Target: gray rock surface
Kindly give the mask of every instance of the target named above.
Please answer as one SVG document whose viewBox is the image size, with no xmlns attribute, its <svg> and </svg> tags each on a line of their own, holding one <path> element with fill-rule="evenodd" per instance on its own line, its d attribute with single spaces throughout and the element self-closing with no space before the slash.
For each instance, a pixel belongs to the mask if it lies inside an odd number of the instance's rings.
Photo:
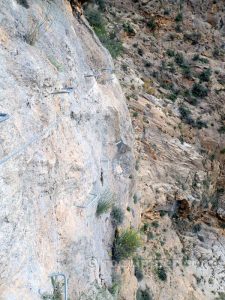
<svg viewBox="0 0 225 300">
<path fill-rule="evenodd" d="M 106 187 L 116 194 L 116 200 L 122 207 L 126 206 L 131 190 L 129 177 L 133 171 L 133 151 L 122 152 L 118 157 L 117 141 L 121 139 L 132 150 L 132 131 L 128 112 L 120 86 L 114 74 L 112 82 L 102 84 L 95 77 L 85 78 L 84 75 L 106 68 L 113 68 L 111 57 L 101 45 L 85 21 L 74 19 L 69 3 L 62 1 L 30 1 L 29 10 L 14 0 L 2 0 L 0 14 L 0 111 L 10 115 L 9 120 L 0 123 L 0 262 L 1 269 L 0 282 L 0 300 L 35 300 L 40 298 L 42 293 L 51 293 L 51 285 L 49 275 L 54 272 L 65 272 L 69 281 L 69 295 L 71 300 L 78 299 L 83 295 L 108 287 L 111 283 L 112 267 L 111 258 L 112 228 L 108 213 L 96 219 L 95 212 L 98 199 Z M 56 93 L 69 87 L 75 88 L 69 93 Z M 104 299 L 111 299 L 108 292 Z"/>
</svg>

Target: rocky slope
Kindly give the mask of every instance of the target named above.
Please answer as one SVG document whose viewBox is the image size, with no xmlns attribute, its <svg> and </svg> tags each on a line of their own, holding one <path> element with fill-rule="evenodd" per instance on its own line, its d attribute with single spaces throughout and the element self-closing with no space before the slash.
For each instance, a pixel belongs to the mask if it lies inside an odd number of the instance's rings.
<svg viewBox="0 0 225 300">
<path fill-rule="evenodd" d="M 107 1 L 102 11 L 109 32 L 115 32 L 118 39 L 122 42 L 124 49 L 122 55 L 115 60 L 116 70 L 127 99 L 136 139 L 135 143 L 137 180 L 137 187 L 133 205 L 129 207 L 130 212 L 137 211 L 141 208 L 142 214 L 142 222 L 140 226 L 145 242 L 142 249 L 134 261 L 139 288 L 136 299 L 223 299 L 225 292 L 224 284 L 225 276 L 225 238 L 224 234 L 225 176 L 225 142 L 224 138 L 225 128 L 225 111 L 224 100 L 225 94 L 224 69 L 225 47 L 225 18 L 223 1 L 126 1 Z M 122 289 L 121 299 L 133 299 L 129 283 Z M 93 10 L 102 8 L 89 3 Z M 132 275 L 133 270 L 128 269 L 126 273 Z"/>
<path fill-rule="evenodd" d="M 123 210 L 132 196 L 132 176 L 134 169 L 132 149 L 132 130 L 129 115 L 119 83 L 114 74 L 110 72 L 114 67 L 109 53 L 102 46 L 84 19 L 81 23 L 74 16 L 69 2 L 60 0 L 52 1 L 3 0 L 1 4 L 0 15 L 0 69 L 1 83 L 0 110 L 1 114 L 0 130 L 1 134 L 0 147 L 0 182 L 1 187 L 0 200 L 0 264 L 1 268 L 0 283 L 0 300 L 10 300 L 53 299 L 50 275 L 55 272 L 62 272 L 68 277 L 69 299 L 86 299 L 92 295 L 104 299 L 112 299 L 112 295 L 106 289 L 112 285 L 112 272 L 111 251 L 113 236 L 112 226 L 108 213 L 97 218 L 95 213 L 98 200 L 105 192 L 116 195 L 116 202 Z M 4 122 L 4 113 L 10 117 Z M 94 76 L 97 71 L 102 76 Z"/>
</svg>

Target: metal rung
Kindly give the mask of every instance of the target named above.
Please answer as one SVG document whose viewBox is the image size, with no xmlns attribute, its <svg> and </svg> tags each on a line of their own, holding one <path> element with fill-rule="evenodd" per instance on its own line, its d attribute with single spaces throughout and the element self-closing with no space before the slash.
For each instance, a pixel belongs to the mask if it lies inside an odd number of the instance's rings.
<svg viewBox="0 0 225 300">
<path fill-rule="evenodd" d="M 95 200 L 95 198 L 96 200 L 99 196 L 95 194 L 90 194 L 96 196 L 86 205 L 76 205 L 77 208 L 84 208 L 82 209 L 89 207 Z"/>
<path fill-rule="evenodd" d="M 0 113 L 0 122 L 7 121 L 5 120 L 9 119 L 9 115 L 5 113 Z"/>
<path fill-rule="evenodd" d="M 69 88 L 64 88 L 58 91 L 56 91 L 49 94 L 63 94 L 67 93 L 70 94 L 71 93 L 76 89 L 72 87 L 67 87 Z"/>
</svg>

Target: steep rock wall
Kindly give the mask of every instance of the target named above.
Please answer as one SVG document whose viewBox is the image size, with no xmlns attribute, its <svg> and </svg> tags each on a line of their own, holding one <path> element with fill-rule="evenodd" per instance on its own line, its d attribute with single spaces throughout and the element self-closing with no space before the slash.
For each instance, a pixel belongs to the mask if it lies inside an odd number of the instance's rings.
<svg viewBox="0 0 225 300">
<path fill-rule="evenodd" d="M 27 1 L 3 0 L 1 4 L 0 19 L 0 77 L 0 112 L 9 114 L 10 119 L 0 123 L 0 247 L 0 300 L 37 299 L 45 292 L 50 292 L 51 287 L 49 275 L 53 272 L 63 272 L 69 277 L 69 299 L 77 299 L 111 283 L 111 247 L 113 231 L 108 213 L 96 219 L 95 212 L 98 199 L 105 189 L 116 193 L 116 201 L 122 208 L 126 206 L 132 191 L 133 156 L 132 151 L 132 130 L 126 105 L 116 76 L 103 68 L 113 69 L 112 61 L 107 51 L 103 48 L 85 23 L 74 18 L 69 3 L 65 1 L 31 1 L 28 9 L 20 4 Z M 84 77 L 100 70 L 105 74 L 99 77 Z M 121 151 L 117 143 L 121 141 L 127 146 L 125 151 Z M 75 88 L 69 93 L 58 93 L 69 87 Z M 91 202 L 86 208 L 79 208 Z"/>
</svg>

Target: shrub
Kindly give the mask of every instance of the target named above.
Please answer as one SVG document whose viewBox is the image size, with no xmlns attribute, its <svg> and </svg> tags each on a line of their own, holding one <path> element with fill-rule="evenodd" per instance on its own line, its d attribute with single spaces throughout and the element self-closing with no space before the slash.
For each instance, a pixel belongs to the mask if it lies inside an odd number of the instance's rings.
<svg viewBox="0 0 225 300">
<path fill-rule="evenodd" d="M 27 9 L 29 8 L 29 4 L 28 4 L 27 0 L 16 0 L 18 4 L 19 4 Z"/>
<path fill-rule="evenodd" d="M 218 297 L 214 299 L 217 300 L 225 300 L 225 293 L 223 292 L 218 292 Z"/>
<path fill-rule="evenodd" d="M 136 298 L 136 300 L 153 300 L 153 299 L 148 290 L 141 290 L 140 287 L 137 291 Z"/>
<path fill-rule="evenodd" d="M 205 70 L 200 73 L 199 78 L 201 81 L 205 81 L 206 82 L 210 81 L 210 77 L 212 73 L 211 69 L 209 68 Z"/>
<path fill-rule="evenodd" d="M 222 154 L 225 154 L 225 149 L 224 147 L 221 151 L 220 149 L 220 153 Z"/>
<path fill-rule="evenodd" d="M 175 93 L 171 93 L 168 97 L 171 101 L 175 102 L 175 101 L 177 98 L 177 94 Z"/>
<path fill-rule="evenodd" d="M 186 123 L 190 125 L 194 126 L 195 124 L 194 120 L 192 119 L 190 110 L 186 107 L 182 105 L 179 108 L 180 116 L 181 114 L 181 119 Z"/>
<path fill-rule="evenodd" d="M 135 193 L 133 197 L 134 204 L 136 204 L 138 201 L 138 197 L 136 193 Z"/>
<path fill-rule="evenodd" d="M 186 65 L 184 65 L 183 68 L 182 72 L 185 78 L 190 79 L 192 76 L 192 74 L 190 66 Z"/>
<path fill-rule="evenodd" d="M 137 250 L 141 245 L 141 239 L 139 235 L 135 230 L 131 229 L 126 229 L 128 230 L 123 231 L 120 235 L 116 236 L 114 242 L 112 250 L 112 259 L 118 262 L 122 260 L 130 258 Z"/>
<path fill-rule="evenodd" d="M 156 270 L 157 275 L 160 280 L 165 281 L 167 280 L 167 275 L 165 269 L 162 265 L 159 264 Z"/>
<path fill-rule="evenodd" d="M 114 38 L 109 38 L 107 35 L 103 37 L 99 37 L 100 40 L 103 44 L 108 50 L 113 58 L 115 58 L 121 55 L 123 51 L 123 47 L 122 42 Z"/>
<path fill-rule="evenodd" d="M 106 7 L 105 0 L 96 0 L 96 2 L 98 5 L 100 10 L 104 11 Z"/>
<path fill-rule="evenodd" d="M 187 89 L 186 88 L 183 92 L 183 97 L 184 95 L 185 101 L 186 101 L 190 104 L 193 105 L 197 105 L 197 99 L 193 97 L 192 98 L 191 92 Z"/>
<path fill-rule="evenodd" d="M 197 232 L 201 231 L 201 225 L 202 224 L 198 223 L 194 225 L 192 229 L 193 233 L 199 233 Z"/>
<path fill-rule="evenodd" d="M 215 47 L 213 51 L 213 53 L 212 53 L 215 58 L 219 58 L 221 54 L 220 49 L 217 47 Z"/>
<path fill-rule="evenodd" d="M 105 190 L 100 197 L 100 198 L 98 202 L 96 212 L 96 216 L 98 217 L 102 214 L 108 212 L 112 206 L 114 201 L 114 194 L 107 190 Z"/>
<path fill-rule="evenodd" d="M 90 24 L 94 29 L 95 30 L 99 31 L 100 30 L 105 31 L 105 23 L 101 13 L 96 9 L 89 9 L 89 8 L 85 10 L 85 15 L 87 19 Z"/>
<path fill-rule="evenodd" d="M 40 34 L 40 30 L 42 26 L 42 24 L 37 24 L 33 26 L 32 26 L 24 36 L 24 41 L 25 39 L 26 43 L 32 46 L 36 43 L 38 39 Z"/>
<path fill-rule="evenodd" d="M 152 227 L 157 228 L 159 227 L 159 225 L 158 221 L 154 221 L 151 223 Z"/>
<path fill-rule="evenodd" d="M 155 18 L 151 18 L 147 23 L 147 26 L 150 30 L 154 31 L 156 28 L 156 23 L 154 19 Z"/>
<path fill-rule="evenodd" d="M 225 125 L 222 125 L 218 130 L 218 131 L 220 134 L 224 134 L 225 132 Z"/>
<path fill-rule="evenodd" d="M 135 33 L 134 29 L 133 28 L 130 23 L 124 23 L 123 25 L 124 31 L 128 33 L 130 35 L 134 35 Z"/>
<path fill-rule="evenodd" d="M 181 22 L 183 20 L 183 16 L 182 13 L 178 13 L 175 18 L 176 23 L 177 22 Z"/>
<path fill-rule="evenodd" d="M 147 232 L 149 228 L 149 224 L 148 223 L 144 223 L 144 225 L 142 226 L 140 231 L 144 233 L 148 233 Z"/>
<path fill-rule="evenodd" d="M 134 267 L 135 271 L 134 269 L 134 274 L 138 281 L 141 281 L 144 277 L 142 267 L 142 262 L 141 257 L 134 257 L 133 259 Z"/>
<path fill-rule="evenodd" d="M 124 219 L 124 213 L 121 208 L 115 206 L 112 208 L 111 215 L 113 225 L 117 226 L 118 225 L 122 224 Z"/>
<path fill-rule="evenodd" d="M 198 61 L 200 57 L 199 54 L 195 54 L 192 59 L 194 61 Z"/>
<path fill-rule="evenodd" d="M 199 129 L 206 128 L 208 128 L 208 126 L 206 122 L 198 119 L 198 120 L 195 121 L 195 127 Z"/>
<path fill-rule="evenodd" d="M 175 63 L 176 61 L 177 65 L 182 66 L 186 63 L 185 62 L 183 54 L 181 52 L 177 52 L 175 56 Z"/>
<path fill-rule="evenodd" d="M 200 56 L 199 61 L 205 64 L 209 63 L 209 60 L 205 58 L 201 58 Z"/>
<path fill-rule="evenodd" d="M 191 258 L 187 255 L 184 255 L 182 258 L 182 265 L 185 266 L 189 266 L 189 263 L 188 263 L 190 259 Z"/>
<path fill-rule="evenodd" d="M 123 50 L 123 48 L 122 44 L 116 37 L 115 33 L 108 34 L 105 27 L 105 23 L 101 13 L 96 9 L 86 9 L 85 11 L 85 15 L 90 24 L 93 28 L 96 34 L 99 38 L 102 43 L 109 51 L 113 58 L 115 58 L 121 54 Z"/>
<path fill-rule="evenodd" d="M 179 109 L 180 114 L 182 119 L 185 119 L 189 117 L 191 113 L 189 109 L 188 108 L 184 106 L 180 106 Z"/>
<path fill-rule="evenodd" d="M 199 54 L 195 54 L 192 59 L 194 61 L 199 61 L 203 63 L 208 63 L 209 62 L 208 59 L 200 57 Z"/>
<path fill-rule="evenodd" d="M 121 287 L 121 276 L 114 271 L 112 274 L 112 284 L 108 289 L 110 293 L 114 296 L 118 295 L 118 293 Z"/>
<path fill-rule="evenodd" d="M 171 49 L 167 49 L 166 52 L 166 54 L 170 57 L 174 57 L 175 55 L 175 51 Z"/>
<path fill-rule="evenodd" d="M 194 83 L 193 87 L 192 88 L 192 94 L 197 97 L 202 98 L 206 97 L 208 94 L 208 89 L 199 83 Z"/>
<path fill-rule="evenodd" d="M 182 32 L 182 28 L 180 24 L 178 24 L 175 26 L 175 30 L 177 33 L 181 33 Z"/>
<path fill-rule="evenodd" d="M 42 31 L 46 30 L 46 24 L 48 21 L 48 17 L 46 14 L 42 19 L 42 20 L 34 22 L 33 23 L 24 36 L 24 39 L 28 44 L 33 46 L 37 41 L 40 36 L 41 32 L 44 32 Z"/>
</svg>

